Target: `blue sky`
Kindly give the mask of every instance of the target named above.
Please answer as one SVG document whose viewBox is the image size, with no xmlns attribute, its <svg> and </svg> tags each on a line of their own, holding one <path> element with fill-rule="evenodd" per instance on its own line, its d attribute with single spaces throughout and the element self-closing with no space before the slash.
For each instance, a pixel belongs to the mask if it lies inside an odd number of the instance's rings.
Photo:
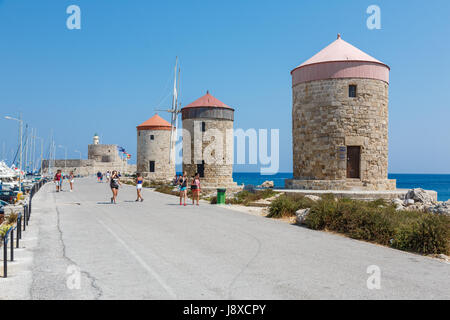
<svg viewBox="0 0 450 320">
<path fill-rule="evenodd" d="M 101 142 L 119 144 L 136 158 L 136 126 L 153 115 L 155 107 L 168 105 L 171 99 L 161 100 L 170 93 L 175 56 L 180 56 L 182 69 L 181 102 L 185 105 L 200 97 L 208 90 L 219 99 L 235 108 L 235 128 L 280 128 L 280 171 L 292 172 L 291 129 L 291 70 L 336 39 L 336 34 L 341 32 L 343 39 L 391 66 L 390 101 L 390 173 L 450 173 L 450 62 L 449 58 L 450 46 L 450 1 L 374 1 L 352 0 L 330 1 L 242 1 L 58 0 L 2 0 L 0 4 L 0 115 L 23 113 L 24 120 L 38 130 L 38 134 L 48 139 L 52 128 L 56 136 L 56 143 L 68 146 L 70 158 L 78 157 L 74 150 L 82 150 L 85 157 L 94 132 L 100 133 Z M 17 141 L 17 124 L 0 118 L 0 156 L 5 149 L 8 158 Z M 73 3 L 80 6 L 82 14 L 82 30 L 66 29 L 66 8 Z M 381 8 L 382 30 L 370 30 L 366 27 L 367 7 L 373 3 Z M 64 151 L 58 148 L 58 157 L 64 157 Z M 249 167 L 236 169 L 257 170 Z"/>
</svg>

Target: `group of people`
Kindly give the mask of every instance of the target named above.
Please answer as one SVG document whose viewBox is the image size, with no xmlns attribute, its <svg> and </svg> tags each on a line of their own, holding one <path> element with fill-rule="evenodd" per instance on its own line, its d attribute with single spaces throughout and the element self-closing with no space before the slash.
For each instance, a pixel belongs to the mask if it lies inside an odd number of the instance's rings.
<svg viewBox="0 0 450 320">
<path fill-rule="evenodd" d="M 192 204 L 200 205 L 199 204 L 201 189 L 200 176 L 197 172 L 190 180 L 187 175 L 185 171 L 182 175 L 176 175 L 172 183 L 179 188 L 180 204 L 186 206 L 186 200 L 188 196 L 188 187 L 189 185 L 192 195 Z M 112 204 L 116 204 L 119 187 L 122 185 L 120 179 L 120 173 L 114 170 L 113 172 L 107 171 L 105 175 L 107 182 L 109 182 L 112 193 L 111 202 Z M 73 192 L 74 174 L 72 170 L 68 176 L 64 176 L 61 170 L 57 170 L 54 179 L 56 186 L 56 192 L 62 191 L 62 188 L 64 179 L 68 180 L 70 185 L 70 192 Z M 144 200 L 142 193 L 144 179 L 140 173 L 138 173 L 135 181 L 136 183 L 137 197 L 136 202 L 143 202 Z M 97 175 L 98 182 L 103 182 L 103 173 L 99 171 Z"/>
<path fill-rule="evenodd" d="M 62 189 L 64 179 L 69 181 L 70 188 L 70 192 L 73 192 L 74 176 L 74 174 L 72 170 L 68 176 L 66 176 L 64 175 L 61 170 L 57 170 L 57 171 L 54 177 L 54 181 L 56 186 L 56 192 L 64 191 Z"/>
<path fill-rule="evenodd" d="M 195 200 L 198 207 L 199 202 L 201 190 L 200 177 L 199 173 L 196 173 L 190 181 L 185 171 L 182 175 L 176 176 L 174 180 L 174 184 L 178 186 L 180 193 L 180 205 L 182 205 L 184 200 L 184 206 L 186 206 L 187 190 L 189 185 L 191 190 L 192 196 L 192 203 L 194 206 Z"/>
<path fill-rule="evenodd" d="M 192 205 L 196 203 L 197 207 L 199 204 L 201 189 L 200 176 L 197 172 L 190 181 L 185 171 L 182 175 L 176 176 L 173 182 L 174 185 L 178 186 L 179 190 L 180 200 L 180 205 L 186 206 L 187 193 L 188 185 L 189 185 L 191 190 L 192 196 Z M 117 171 L 113 171 L 109 179 L 112 192 L 111 203 L 115 204 L 117 199 L 119 187 L 121 184 L 119 173 Z M 135 181 L 136 185 L 137 197 L 136 202 L 143 202 L 144 200 L 142 193 L 143 184 L 144 180 L 143 176 L 138 172 Z"/>
<path fill-rule="evenodd" d="M 106 181 L 109 182 L 110 182 L 110 179 L 112 174 L 109 170 L 104 174 L 100 171 L 97 172 L 97 181 L 101 183 L 103 182 L 103 178 L 106 177 Z M 120 172 L 116 172 L 118 175 L 120 178 Z"/>
</svg>

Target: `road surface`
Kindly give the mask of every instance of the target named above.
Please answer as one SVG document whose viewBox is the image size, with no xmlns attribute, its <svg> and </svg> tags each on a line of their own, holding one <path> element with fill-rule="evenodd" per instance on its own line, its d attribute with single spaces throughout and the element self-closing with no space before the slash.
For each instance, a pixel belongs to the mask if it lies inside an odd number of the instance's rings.
<svg viewBox="0 0 450 320">
<path fill-rule="evenodd" d="M 43 299 L 450 299 L 450 265 L 442 261 L 403 252 L 323 232 L 314 231 L 282 222 L 211 205 L 179 207 L 177 198 L 144 189 L 145 202 L 135 203 L 135 187 L 125 186 L 119 191 L 119 202 L 115 205 L 110 204 L 110 191 L 106 183 L 97 183 L 93 178 L 76 179 L 75 192 L 56 193 L 52 183 L 45 185 L 33 200 L 33 213 L 29 228 L 35 241 L 27 242 L 31 255 L 29 283 L 21 283 L 23 294 L 20 298 Z M 368 270 L 370 266 L 379 272 L 379 288 Z M 371 289 L 366 284 L 371 276 Z"/>
</svg>

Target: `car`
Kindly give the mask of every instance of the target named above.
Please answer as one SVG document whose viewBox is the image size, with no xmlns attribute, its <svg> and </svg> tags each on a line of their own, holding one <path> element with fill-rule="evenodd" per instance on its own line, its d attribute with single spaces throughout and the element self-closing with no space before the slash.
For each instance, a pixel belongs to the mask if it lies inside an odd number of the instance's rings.
<svg viewBox="0 0 450 320">
<path fill-rule="evenodd" d="M 1 200 L 10 204 L 12 204 L 15 202 L 16 196 L 16 192 L 9 190 L 1 190 L 0 193 L 0 200 Z"/>
</svg>

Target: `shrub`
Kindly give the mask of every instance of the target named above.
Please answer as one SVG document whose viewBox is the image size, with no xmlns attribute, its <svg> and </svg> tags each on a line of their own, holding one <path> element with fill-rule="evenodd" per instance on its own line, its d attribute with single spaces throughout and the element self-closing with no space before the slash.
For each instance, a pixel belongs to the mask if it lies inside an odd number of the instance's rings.
<svg viewBox="0 0 450 320">
<path fill-rule="evenodd" d="M 419 219 L 403 225 L 398 228 L 396 236 L 392 243 L 392 247 L 402 250 L 411 251 L 427 254 L 438 254 L 443 253 L 445 254 L 450 252 L 450 219 L 446 216 L 440 216 L 429 213 L 422 213 Z"/>
<path fill-rule="evenodd" d="M 4 224 L 0 226 L 0 238 L 3 239 L 6 234 L 11 227 L 13 227 L 12 225 L 8 224 Z"/>
<path fill-rule="evenodd" d="M 297 210 L 302 209 L 310 208 L 316 204 L 316 202 L 310 199 L 305 197 L 304 195 L 292 193 L 285 193 L 273 201 L 269 207 L 269 213 L 266 217 L 273 218 L 280 218 L 288 216 L 294 216 Z"/>
<path fill-rule="evenodd" d="M 227 198 L 226 201 L 227 204 L 236 204 L 248 206 L 251 202 L 254 202 L 262 199 L 266 199 L 271 197 L 277 194 L 277 193 L 270 189 L 260 191 L 250 192 L 246 190 L 237 193 L 231 198 Z"/>
<path fill-rule="evenodd" d="M 17 221 L 18 217 L 18 213 L 11 213 L 6 219 L 6 223 L 9 224 L 15 224 Z"/>
<path fill-rule="evenodd" d="M 281 196 L 274 200 L 269 207 L 269 213 L 266 217 L 273 218 L 280 218 L 288 216 L 293 216 L 298 209 L 298 206 L 296 202 L 291 198 L 285 195 L 281 195 Z"/>
<path fill-rule="evenodd" d="M 179 193 L 178 191 L 174 191 L 174 187 L 173 186 L 161 185 L 156 188 L 155 191 L 166 194 L 173 195 L 179 195 Z"/>
<path fill-rule="evenodd" d="M 329 230 L 344 234 L 352 238 L 374 242 L 384 245 L 389 245 L 395 248 L 425 254 L 448 254 L 450 250 L 449 246 L 450 238 L 450 217 L 415 211 L 396 211 L 394 206 L 380 200 L 369 202 L 354 200 L 342 199 L 337 201 L 330 197 L 324 197 L 312 206 L 310 213 L 305 220 L 307 227 L 316 230 Z"/>
</svg>

